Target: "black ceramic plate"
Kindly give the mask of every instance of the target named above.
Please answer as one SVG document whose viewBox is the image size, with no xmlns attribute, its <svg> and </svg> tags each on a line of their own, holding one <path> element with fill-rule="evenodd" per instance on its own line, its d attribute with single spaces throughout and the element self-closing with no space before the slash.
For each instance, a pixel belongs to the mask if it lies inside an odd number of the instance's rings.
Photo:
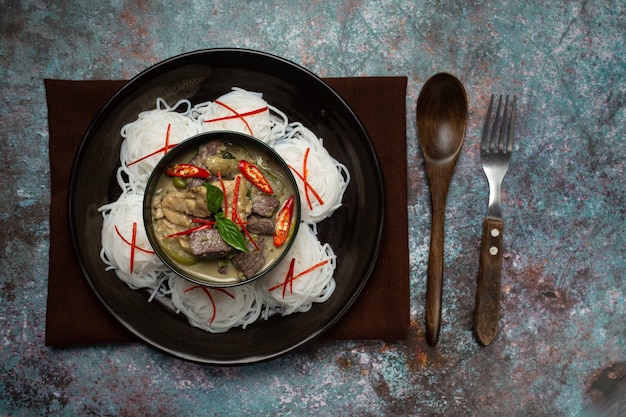
<svg viewBox="0 0 626 417">
<path fill-rule="evenodd" d="M 96 295 L 114 316 L 133 333 L 152 346 L 180 358 L 215 365 L 232 365 L 253 363 L 277 357 L 299 348 L 312 341 L 333 325 L 348 309 L 362 289 L 370 275 L 379 251 L 383 213 L 383 188 L 381 171 L 371 142 L 364 128 L 354 113 L 338 94 L 319 78 L 307 70 L 286 60 L 265 53 L 236 49 L 211 49 L 184 54 L 156 64 L 134 78 L 118 91 L 96 116 L 85 135 L 74 163 L 69 193 L 69 207 L 72 238 L 83 272 Z M 244 329 L 236 328 L 222 334 L 212 334 L 189 325 L 185 316 L 176 313 L 165 304 L 153 301 L 148 303 L 148 291 L 133 291 L 112 272 L 106 272 L 99 255 L 102 218 L 97 209 L 103 204 L 116 200 L 119 193 L 115 178 L 116 169 L 119 164 L 120 130 L 125 124 L 135 120 L 140 112 L 154 108 L 157 98 L 162 96 L 170 105 L 185 97 L 195 103 L 215 99 L 235 86 L 262 93 L 265 100 L 285 112 L 290 121 L 299 121 L 321 137 L 330 154 L 347 166 L 352 177 L 341 208 L 318 226 L 320 240 L 331 244 L 338 258 L 335 276 L 337 287 L 332 297 L 325 303 L 316 305 L 308 312 L 262 320 Z"/>
</svg>

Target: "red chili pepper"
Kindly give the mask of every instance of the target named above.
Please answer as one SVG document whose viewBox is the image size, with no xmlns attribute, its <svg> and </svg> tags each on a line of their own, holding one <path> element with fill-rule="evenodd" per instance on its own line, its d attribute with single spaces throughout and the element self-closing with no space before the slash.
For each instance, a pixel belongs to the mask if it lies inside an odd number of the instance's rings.
<svg viewBox="0 0 626 417">
<path fill-rule="evenodd" d="M 265 107 L 239 114 L 233 109 L 221 102 L 216 100 L 215 103 L 223 106 L 231 111 L 235 113 L 235 114 L 227 116 L 212 119 L 208 120 L 205 120 L 205 123 L 208 123 L 220 121 L 240 118 L 241 120 L 246 126 L 251 135 L 253 136 L 253 133 L 248 123 L 244 117 L 250 116 L 267 111 L 269 107 Z"/>
<path fill-rule="evenodd" d="M 130 256 L 130 273 L 133 274 L 134 267 L 135 251 L 138 250 L 150 254 L 154 254 L 155 252 L 144 249 L 136 245 L 137 227 L 137 223 L 133 222 L 131 241 L 129 242 L 121 233 L 116 225 L 114 227 L 117 234 L 125 243 L 129 245 L 131 249 Z"/>
<path fill-rule="evenodd" d="M 215 222 L 206 221 L 200 221 L 194 220 L 194 222 L 198 223 L 202 223 L 198 226 L 196 226 L 186 230 L 165 236 L 166 239 L 188 235 L 189 235 L 194 232 L 201 230 L 208 229 L 212 228 Z"/>
<path fill-rule="evenodd" d="M 287 199 L 277 215 L 275 225 L 275 229 L 273 237 L 274 244 L 277 248 L 283 245 L 287 239 L 291 225 L 293 212 L 295 201 L 295 197 L 292 195 Z"/>
<path fill-rule="evenodd" d="M 122 241 L 130 246 L 132 245 L 132 242 L 128 241 L 121 233 L 117 226 L 115 224 L 114 228 L 116 232 L 116 233 L 122 240 Z M 145 253 L 150 254 L 155 254 L 155 252 L 141 248 L 142 247 L 135 246 L 135 250 L 136 249 Z M 135 221 L 134 224 L 136 224 Z"/>
<path fill-rule="evenodd" d="M 221 175 L 221 171 L 218 171 L 217 175 L 219 180 L 223 195 L 223 204 L 224 206 L 223 211 L 225 216 L 228 216 L 228 205 L 226 189 L 225 184 Z"/>
<path fill-rule="evenodd" d="M 239 191 L 240 193 L 241 176 L 236 176 L 234 190 L 233 195 L 232 210 L 231 217 L 232 221 L 238 225 L 254 246 L 258 251 L 259 247 L 249 232 L 246 226 L 247 222 L 243 222 L 240 218 L 237 210 Z"/>
<path fill-rule="evenodd" d="M 186 289 L 183 293 L 186 293 L 192 290 L 200 288 L 208 297 L 212 305 L 213 313 L 209 325 L 212 325 L 216 317 L 217 311 L 217 307 L 214 299 L 212 295 L 210 290 L 206 287 L 197 285 Z M 235 299 L 235 296 L 227 291 L 226 290 L 217 288 L 216 291 L 219 291 L 225 294 L 230 298 Z"/>
<path fill-rule="evenodd" d="M 262 172 L 258 167 L 253 164 L 249 162 L 241 159 L 238 165 L 240 171 L 246 178 L 249 181 L 262 191 L 268 194 L 274 194 L 270 183 L 265 177 Z"/>
<path fill-rule="evenodd" d="M 133 274 L 136 243 L 137 227 L 137 223 L 133 222 L 132 234 L 131 243 L 130 264 L 130 274 L 132 274 L 132 272 Z"/>
<path fill-rule="evenodd" d="M 258 251 L 259 247 L 249 232 L 246 226 L 247 222 L 243 222 L 240 218 L 237 210 L 239 191 L 240 193 L 241 176 L 236 176 L 234 190 L 233 195 L 232 210 L 231 217 L 232 221 L 238 225 L 254 246 Z"/>
<path fill-rule="evenodd" d="M 307 183 L 308 185 L 308 171 L 307 162 L 310 150 L 309 146 L 307 148 L 304 155 L 303 162 L 303 168 L 302 172 L 303 180 L 305 184 L 305 193 L 306 200 L 308 204 L 310 210 L 313 210 L 311 200 L 309 194 L 309 187 L 306 186 Z"/>
<path fill-rule="evenodd" d="M 241 180 L 241 176 L 236 176 L 234 190 L 233 194 L 232 209 L 232 221 L 237 223 L 238 219 L 238 213 L 237 209 L 239 192 Z"/>
<path fill-rule="evenodd" d="M 292 166 L 288 165 L 289 167 L 303 183 L 305 190 L 310 190 L 313 194 L 317 200 L 320 205 L 324 205 L 324 201 L 321 197 L 316 191 L 305 177 Z M 313 209 L 311 200 L 308 194 L 309 193 L 305 193 L 309 209 Z"/>
<path fill-rule="evenodd" d="M 205 219 L 193 218 L 190 220 L 194 223 L 208 224 L 212 225 L 216 222 L 214 221 Z"/>
<path fill-rule="evenodd" d="M 270 292 L 274 291 L 279 288 L 283 286 L 283 293 L 285 293 L 287 284 L 290 286 L 290 291 L 293 292 L 293 282 L 297 279 L 329 263 L 328 259 L 320 262 L 299 273 L 294 275 L 290 263 L 290 268 L 286 276 L 285 281 L 270 288 L 267 290 Z M 292 258 L 292 265 L 295 261 L 295 258 Z"/>
<path fill-rule="evenodd" d="M 290 285 L 290 290 L 293 295 L 293 278 L 295 262 L 295 258 L 291 258 L 290 266 L 283 285 L 282 298 L 284 299 L 286 292 L 287 286 Z"/>
<path fill-rule="evenodd" d="M 215 119 L 209 120 L 207 122 L 230 119 L 231 118 L 240 118 L 242 122 L 243 122 L 250 133 L 251 136 L 255 136 L 249 124 L 246 120 L 244 116 L 248 116 L 263 112 L 269 109 L 267 107 L 263 107 L 263 108 L 240 114 L 236 110 L 224 103 L 218 100 L 215 100 L 214 103 L 220 105 L 228 110 L 233 113 L 233 115 L 222 118 Z"/>
<path fill-rule="evenodd" d="M 193 178 L 197 178 L 206 179 L 211 175 L 209 171 L 203 168 L 190 164 L 183 163 L 181 164 L 177 164 L 171 167 L 166 170 L 166 174 L 170 176 L 176 177 Z"/>
<path fill-rule="evenodd" d="M 161 148 L 136 160 L 132 162 L 128 163 L 128 166 L 131 166 L 144 160 L 159 153 L 163 152 L 164 155 L 172 148 L 176 146 L 177 144 L 178 143 L 172 144 L 169 143 L 171 124 L 168 124 L 167 129 L 165 140 L 165 145 Z"/>
</svg>

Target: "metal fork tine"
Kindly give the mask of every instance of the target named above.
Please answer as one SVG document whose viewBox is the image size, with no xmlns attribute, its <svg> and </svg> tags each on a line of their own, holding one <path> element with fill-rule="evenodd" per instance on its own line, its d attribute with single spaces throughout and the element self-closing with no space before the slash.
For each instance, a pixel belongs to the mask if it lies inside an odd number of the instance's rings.
<svg viewBox="0 0 626 417">
<path fill-rule="evenodd" d="M 496 136 L 497 138 L 498 128 L 497 128 L 500 124 L 500 119 L 502 103 L 502 94 L 498 98 L 498 103 L 495 116 L 493 123 L 493 128 L 491 132 L 491 136 L 489 144 L 489 150 L 494 150 L 497 145 Z"/>
<path fill-rule="evenodd" d="M 488 109 L 483 128 L 482 136 L 481 141 L 481 150 L 487 150 L 490 144 L 489 125 L 491 118 L 495 96 L 496 95 L 492 94 L 489 104 Z"/>
<path fill-rule="evenodd" d="M 499 139 L 497 145 L 497 150 L 502 151 L 507 148 L 508 130 L 508 116 L 509 98 L 508 94 L 505 99 L 502 117 L 500 127 L 500 134 Z M 494 134 L 497 130 L 497 124 L 494 128 Z"/>
<path fill-rule="evenodd" d="M 514 141 L 514 136 L 516 116 L 516 100 L 517 98 L 514 94 L 513 99 L 511 111 L 511 118 L 510 123 L 508 129 L 508 139 L 507 152 L 511 152 L 513 151 Z"/>
<path fill-rule="evenodd" d="M 511 100 L 507 94 L 503 103 L 503 95 L 497 96 L 497 106 L 495 111 L 495 115 L 492 116 L 497 95 L 493 94 L 490 99 L 489 105 L 483 129 L 481 140 L 481 151 L 503 151 L 507 153 L 512 152 L 514 143 L 514 135 L 516 115 L 516 103 L 517 97 L 514 95 L 512 99 L 512 104 L 508 104 Z"/>
</svg>

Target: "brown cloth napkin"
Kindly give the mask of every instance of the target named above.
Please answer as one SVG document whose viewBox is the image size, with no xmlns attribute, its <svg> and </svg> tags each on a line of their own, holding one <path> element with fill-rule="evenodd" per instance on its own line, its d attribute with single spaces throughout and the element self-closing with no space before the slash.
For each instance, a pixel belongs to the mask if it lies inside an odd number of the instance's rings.
<svg viewBox="0 0 626 417">
<path fill-rule="evenodd" d="M 365 77 L 361 78 L 330 78 L 324 80 L 335 89 L 354 110 L 366 128 L 374 144 L 382 168 L 385 190 L 386 212 L 394 214 L 386 216 L 382 248 L 372 275 L 364 289 L 348 312 L 323 337 L 327 339 L 406 339 L 409 326 L 409 287 L 406 150 L 406 77 Z M 49 346 L 130 342 L 139 340 L 120 324 L 99 301 L 83 276 L 73 249 L 69 230 L 68 207 L 68 192 L 70 171 L 76 151 L 89 124 L 103 105 L 126 81 L 121 80 L 93 81 L 46 80 L 45 85 L 47 98 L 49 130 L 49 150 L 51 170 L 50 249 L 45 344 Z"/>
</svg>

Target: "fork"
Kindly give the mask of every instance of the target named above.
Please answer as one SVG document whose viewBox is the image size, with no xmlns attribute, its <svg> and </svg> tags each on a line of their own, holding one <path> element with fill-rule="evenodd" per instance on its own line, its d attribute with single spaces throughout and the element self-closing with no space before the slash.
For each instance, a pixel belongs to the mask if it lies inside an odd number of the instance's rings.
<svg viewBox="0 0 626 417">
<path fill-rule="evenodd" d="M 482 165 L 489 184 L 489 199 L 487 215 L 483 222 L 480 255 L 480 263 L 477 281 L 477 290 L 474 320 L 474 332 L 478 342 L 484 346 L 488 345 L 495 339 L 498 329 L 500 302 L 501 273 L 503 245 L 503 223 L 500 192 L 502 181 L 508 169 L 513 148 L 517 97 L 513 96 L 509 111 L 509 95 L 502 103 L 503 95 L 497 96 L 497 110 L 492 118 L 492 112 L 496 99 L 496 95 L 492 95 L 490 101 L 481 139 L 481 153 Z"/>
</svg>

